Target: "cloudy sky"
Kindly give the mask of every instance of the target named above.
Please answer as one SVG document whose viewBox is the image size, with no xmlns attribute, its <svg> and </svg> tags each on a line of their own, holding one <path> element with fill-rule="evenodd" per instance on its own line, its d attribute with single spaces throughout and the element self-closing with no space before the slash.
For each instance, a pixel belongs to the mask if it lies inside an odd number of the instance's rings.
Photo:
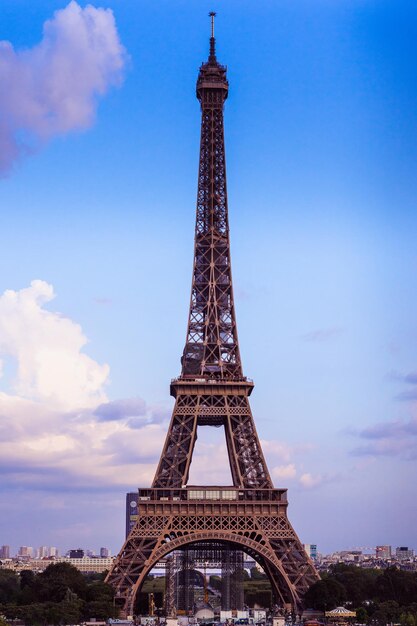
<svg viewBox="0 0 417 626">
<path fill-rule="evenodd" d="M 162 446 L 173 402 L 169 395 L 169 379 L 178 375 L 185 334 L 191 272 L 199 133 L 199 106 L 194 94 L 198 67 L 208 54 L 208 10 L 217 10 L 218 57 L 228 68 L 230 91 L 225 113 L 232 251 L 239 334 L 245 373 L 256 381 L 251 404 L 275 485 L 289 488 L 289 517 L 304 543 L 317 543 L 321 551 L 385 544 L 417 546 L 417 286 L 417 74 L 417 4 L 412 0 L 150 0 L 130 1 L 2 0 L 0 10 L 0 177 L 1 240 L 0 253 L 0 544 L 98 548 L 106 545 L 116 552 L 124 539 L 124 492 L 150 484 Z M 202 428 L 191 473 L 192 483 L 229 483 L 223 434 Z"/>
</svg>

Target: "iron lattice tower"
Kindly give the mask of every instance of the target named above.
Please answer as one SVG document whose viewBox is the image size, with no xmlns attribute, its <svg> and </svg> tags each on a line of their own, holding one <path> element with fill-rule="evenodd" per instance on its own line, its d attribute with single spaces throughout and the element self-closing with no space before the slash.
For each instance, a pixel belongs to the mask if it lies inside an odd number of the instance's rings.
<svg viewBox="0 0 417 626">
<path fill-rule="evenodd" d="M 132 614 L 135 596 L 153 565 L 173 551 L 202 542 L 212 542 L 243 550 L 254 557 L 262 566 L 268 575 L 278 604 L 296 611 L 302 604 L 303 594 L 319 577 L 287 518 L 287 489 L 274 489 L 257 434 L 249 403 L 253 382 L 243 376 L 237 333 L 231 270 L 223 116 L 224 103 L 228 94 L 227 69 L 216 60 L 213 13 L 209 59 L 200 67 L 196 90 L 202 113 L 193 275 L 186 342 L 181 361 L 182 374 L 171 382 L 170 393 L 176 400 L 164 447 L 151 488 L 138 490 L 138 519 L 121 550 L 106 580 L 116 588 L 116 595 L 126 614 Z M 188 487 L 187 483 L 198 426 L 224 426 L 233 487 Z"/>
</svg>

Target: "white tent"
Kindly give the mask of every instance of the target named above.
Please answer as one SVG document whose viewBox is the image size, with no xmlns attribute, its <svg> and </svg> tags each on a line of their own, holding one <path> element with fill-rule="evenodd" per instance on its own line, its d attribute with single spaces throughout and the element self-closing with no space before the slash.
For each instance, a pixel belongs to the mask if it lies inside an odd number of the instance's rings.
<svg viewBox="0 0 417 626">
<path fill-rule="evenodd" d="M 214 612 L 212 609 L 205 607 L 198 609 L 196 613 L 195 614 L 195 618 L 198 620 L 213 620 L 214 616 Z"/>
<path fill-rule="evenodd" d="M 352 611 L 350 611 L 344 607 L 340 606 L 330 611 L 327 611 L 325 614 L 326 617 L 333 618 L 345 619 L 346 618 L 356 617 L 356 612 Z"/>
</svg>

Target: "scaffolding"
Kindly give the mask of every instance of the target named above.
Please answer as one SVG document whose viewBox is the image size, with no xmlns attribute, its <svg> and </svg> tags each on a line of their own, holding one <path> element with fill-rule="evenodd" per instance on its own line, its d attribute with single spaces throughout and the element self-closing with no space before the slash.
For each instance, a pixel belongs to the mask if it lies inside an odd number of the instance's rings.
<svg viewBox="0 0 417 626">
<path fill-rule="evenodd" d="M 243 577 L 244 565 L 244 553 L 226 542 L 199 542 L 185 547 L 170 554 L 166 562 L 166 579 L 165 608 L 167 616 L 174 616 L 178 613 L 188 615 L 192 613 L 201 605 L 210 604 L 213 609 L 218 608 L 224 610 L 242 610 L 244 603 Z M 206 570 L 217 570 L 221 575 L 221 589 L 217 589 L 209 585 L 206 576 Z"/>
</svg>

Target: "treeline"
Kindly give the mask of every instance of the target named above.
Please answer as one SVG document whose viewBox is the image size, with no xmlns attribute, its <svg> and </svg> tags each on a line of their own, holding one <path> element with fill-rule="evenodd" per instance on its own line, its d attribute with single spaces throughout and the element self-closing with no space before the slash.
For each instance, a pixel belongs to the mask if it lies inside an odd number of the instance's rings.
<svg viewBox="0 0 417 626">
<path fill-rule="evenodd" d="M 252 568 L 249 576 L 245 570 L 244 572 L 244 601 L 245 605 L 252 608 L 256 606 L 267 608 L 271 607 L 273 604 L 273 600 L 272 589 L 269 580 L 265 574 L 260 572 L 256 568 Z"/>
<path fill-rule="evenodd" d="M 404 571 L 392 567 L 384 570 L 364 569 L 351 565 L 337 564 L 327 573 L 322 574 L 322 579 L 313 585 L 306 594 L 305 601 L 307 607 L 323 611 L 327 611 L 341 605 L 351 607 L 357 611 L 357 621 L 363 623 L 374 623 L 378 624 L 399 623 L 409 626 L 417 626 L 417 573 Z"/>
<path fill-rule="evenodd" d="M 19 619 L 31 626 L 47 624 L 57 625 L 74 624 L 93 618 L 103 620 L 116 615 L 113 600 L 113 589 L 103 582 L 103 575 L 97 575 L 85 576 L 73 566 L 67 563 L 50 564 L 42 573 L 36 574 L 31 571 L 22 571 L 19 575 L 11 570 L 0 570 L 0 615 L 4 615 L 8 619 Z"/>
</svg>

